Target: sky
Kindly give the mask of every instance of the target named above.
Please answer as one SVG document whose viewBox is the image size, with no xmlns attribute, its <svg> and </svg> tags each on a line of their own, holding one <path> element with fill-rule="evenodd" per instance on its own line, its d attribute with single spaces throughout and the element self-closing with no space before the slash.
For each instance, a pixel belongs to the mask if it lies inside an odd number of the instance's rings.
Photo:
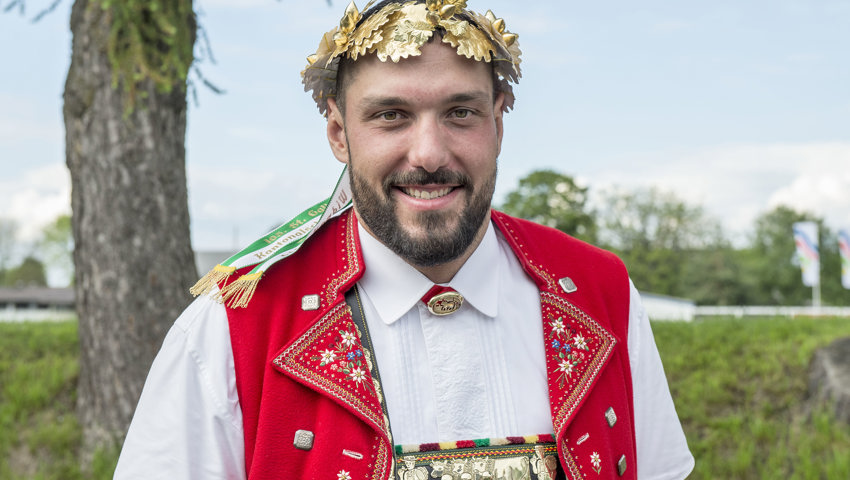
<svg viewBox="0 0 850 480">
<path fill-rule="evenodd" d="M 832 230 L 850 227 L 850 2 L 844 0 L 719 0 L 698 3 L 672 0 L 533 1 L 469 0 L 469 9 L 495 12 L 520 39 L 523 78 L 515 88 L 516 108 L 507 115 L 495 200 L 497 204 L 531 170 L 548 168 L 573 177 L 596 192 L 657 186 L 720 219 L 730 239 L 745 241 L 756 216 L 782 204 L 823 217 Z M 339 22 L 346 3 L 320 0 L 194 0 L 215 58 L 198 63 L 204 75 L 227 93 L 219 96 L 202 86 L 190 103 L 186 143 L 192 242 L 195 250 L 235 250 L 329 194 L 343 166 L 332 157 L 325 135 L 325 121 L 300 83 L 300 73 L 323 34 Z M 70 210 L 70 178 L 65 166 L 62 94 L 70 57 L 69 0 L 37 23 L 29 22 L 50 0 L 28 0 L 24 16 L 14 11 L 0 15 L 0 217 L 17 221 L 21 243 L 35 241 L 44 225 Z M 0 0 L 0 10 L 12 2 Z"/>
</svg>

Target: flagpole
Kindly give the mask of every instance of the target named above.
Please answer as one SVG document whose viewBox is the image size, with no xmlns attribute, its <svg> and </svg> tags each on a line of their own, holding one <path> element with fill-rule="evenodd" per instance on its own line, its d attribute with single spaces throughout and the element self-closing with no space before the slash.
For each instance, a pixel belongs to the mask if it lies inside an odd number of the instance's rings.
<svg viewBox="0 0 850 480">
<path fill-rule="evenodd" d="M 813 285 L 813 307 L 816 309 L 820 309 L 821 305 L 821 288 L 820 281 L 819 281 Z"/>
</svg>

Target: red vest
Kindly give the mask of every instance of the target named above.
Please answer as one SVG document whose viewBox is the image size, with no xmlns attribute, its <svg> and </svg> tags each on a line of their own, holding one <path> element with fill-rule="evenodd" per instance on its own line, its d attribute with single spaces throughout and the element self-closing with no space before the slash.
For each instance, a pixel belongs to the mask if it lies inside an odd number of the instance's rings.
<svg viewBox="0 0 850 480">
<path fill-rule="evenodd" d="M 364 269 L 355 216 L 350 210 L 322 227 L 298 253 L 275 265 L 265 275 L 247 308 L 227 309 L 245 437 L 245 461 L 249 479 L 390 479 L 394 468 L 391 442 L 375 385 L 369 371 L 371 360 L 365 357 L 346 358 L 346 352 L 363 348 L 343 296 L 361 276 Z M 624 478 L 636 478 L 636 465 L 631 376 L 627 348 L 629 289 L 626 269 L 614 255 L 586 244 L 555 230 L 493 211 L 493 220 L 540 291 L 551 413 L 562 466 L 570 479 L 618 478 L 618 463 L 626 463 Z M 312 449 L 296 449 L 294 439 L 300 429 L 314 433 Z M 558 281 L 568 276 L 577 287 L 572 293 Z M 318 309 L 310 303 L 318 295 Z"/>
</svg>

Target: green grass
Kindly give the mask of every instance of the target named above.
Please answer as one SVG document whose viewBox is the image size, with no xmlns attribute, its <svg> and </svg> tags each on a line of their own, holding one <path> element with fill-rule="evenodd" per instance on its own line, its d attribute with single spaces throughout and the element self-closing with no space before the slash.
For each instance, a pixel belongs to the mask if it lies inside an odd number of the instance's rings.
<svg viewBox="0 0 850 480">
<path fill-rule="evenodd" d="M 72 480 L 87 478 L 104 479 L 111 478 L 115 460 L 113 455 L 105 459 L 97 454 L 92 474 L 83 475 L 78 460 L 78 449 L 83 435 L 75 413 L 77 377 L 79 372 L 78 359 L 77 325 L 75 321 L 36 323 L 0 323 L 0 479 L 21 480 L 51 479 Z"/>
<path fill-rule="evenodd" d="M 691 479 L 774 479 L 850 479 L 850 426 L 835 421 L 828 408 L 822 405 L 809 406 L 806 399 L 809 363 L 814 351 L 838 338 L 850 336 L 850 319 L 774 318 L 735 319 L 723 318 L 692 323 L 654 323 L 653 328 L 680 418 L 697 464 Z"/>
<path fill-rule="evenodd" d="M 850 425 L 837 423 L 826 408 L 807 406 L 807 371 L 814 350 L 850 333 L 850 319 L 804 319 L 762 318 L 758 319 L 715 319 L 690 323 L 658 323 L 652 324 L 677 408 L 697 464 L 691 479 L 850 479 Z M 75 413 L 75 388 L 78 374 L 76 322 L 70 321 L 50 323 L 0 324 L 0 480 L 66 480 L 111 478 L 115 462 L 115 454 L 96 454 L 91 476 L 84 476 L 77 461 L 81 432 Z"/>
</svg>

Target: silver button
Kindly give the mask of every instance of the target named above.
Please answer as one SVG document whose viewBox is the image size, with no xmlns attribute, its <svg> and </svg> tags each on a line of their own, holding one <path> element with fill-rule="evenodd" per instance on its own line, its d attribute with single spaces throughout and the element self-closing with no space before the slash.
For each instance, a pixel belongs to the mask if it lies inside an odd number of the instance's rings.
<svg viewBox="0 0 850 480">
<path fill-rule="evenodd" d="M 293 444 L 295 448 L 303 450 L 311 450 L 313 446 L 314 436 L 313 432 L 305 430 L 296 430 Z"/>
<path fill-rule="evenodd" d="M 625 472 L 627 467 L 626 456 L 622 455 L 617 463 L 618 473 L 619 476 L 623 476 Z"/>
<path fill-rule="evenodd" d="M 320 303 L 320 299 L 318 294 L 312 294 L 310 295 L 306 295 L 302 297 L 302 310 L 307 311 L 318 310 Z"/>
<path fill-rule="evenodd" d="M 559 284 L 563 290 L 567 293 L 572 293 L 577 291 L 577 286 L 570 277 L 564 277 L 559 280 Z"/>
<path fill-rule="evenodd" d="M 609 427 L 613 427 L 616 424 L 617 420 L 617 416 L 615 412 L 614 411 L 613 407 L 609 407 L 606 411 L 604 415 Z"/>
</svg>

